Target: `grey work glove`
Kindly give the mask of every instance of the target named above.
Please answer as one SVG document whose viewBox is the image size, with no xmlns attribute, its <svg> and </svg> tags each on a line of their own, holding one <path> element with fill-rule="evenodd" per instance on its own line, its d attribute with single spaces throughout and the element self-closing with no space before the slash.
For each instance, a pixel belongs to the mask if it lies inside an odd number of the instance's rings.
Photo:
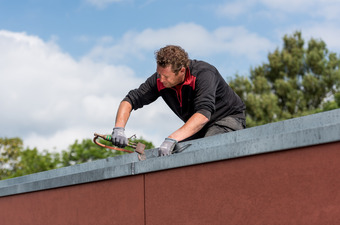
<svg viewBox="0 0 340 225">
<path fill-rule="evenodd" d="M 112 138 L 112 144 L 118 147 L 120 147 L 124 148 L 128 143 L 128 141 L 125 135 L 124 131 L 125 129 L 121 127 L 115 127 L 114 129 L 113 127 Z"/>
<path fill-rule="evenodd" d="M 178 143 L 177 140 L 169 138 L 165 138 L 164 142 L 163 142 L 159 148 L 159 156 L 164 156 L 172 154 L 173 151 L 177 143 Z"/>
</svg>

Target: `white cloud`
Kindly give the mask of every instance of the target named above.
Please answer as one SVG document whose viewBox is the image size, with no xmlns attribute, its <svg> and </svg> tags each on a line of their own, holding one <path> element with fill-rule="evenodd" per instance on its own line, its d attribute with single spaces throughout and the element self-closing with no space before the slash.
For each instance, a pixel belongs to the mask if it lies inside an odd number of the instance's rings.
<svg viewBox="0 0 340 225">
<path fill-rule="evenodd" d="M 153 51 L 168 44 L 173 44 L 180 45 L 189 52 L 190 55 L 194 55 L 196 57 L 207 56 L 222 53 L 228 55 L 241 56 L 251 60 L 256 59 L 274 47 L 274 46 L 269 40 L 254 33 L 249 32 L 243 27 L 221 27 L 212 31 L 210 31 L 199 25 L 192 23 L 183 23 L 171 27 L 160 29 L 147 29 L 140 32 L 131 31 L 126 34 L 112 46 L 103 45 L 99 45 L 93 48 L 91 52 L 86 56 L 92 60 L 107 61 L 105 62 L 117 61 L 131 57 L 143 57 L 143 52 L 148 51 Z"/>
<path fill-rule="evenodd" d="M 287 19 L 291 17 L 290 14 L 296 14 L 300 16 L 308 16 L 311 18 L 320 18 L 328 20 L 336 20 L 340 19 L 340 2 L 337 0 L 323 0 L 319 1 L 301 0 L 243 0 L 241 1 L 227 1 L 223 4 L 216 6 L 215 9 L 217 15 L 232 18 L 234 19 L 241 16 L 243 17 L 254 16 L 254 15 L 266 17 L 274 19 L 279 19 L 281 20 L 283 16 Z"/>
<path fill-rule="evenodd" d="M 228 17 L 229 18 L 233 18 L 233 19 L 246 13 L 250 10 L 254 3 L 254 1 L 248 0 L 246 1 L 239 1 L 229 2 L 229 1 L 221 5 L 218 5 L 216 8 L 216 13 L 220 16 Z"/>
<path fill-rule="evenodd" d="M 307 9 L 313 5 L 313 1 L 305 0 L 276 0 L 272 1 L 268 0 L 258 0 L 257 2 L 260 4 L 262 4 L 268 8 L 268 9 L 281 11 L 290 12 L 297 12 L 295 11 L 303 12 Z"/>
<path fill-rule="evenodd" d="M 40 38 L 22 33 L 11 32 L 2 30 L 0 34 L 0 47 L 2 51 L 0 58 L 0 103 L 1 107 L 0 116 L 0 135 L 9 137 L 18 136 L 24 139 L 24 143 L 32 147 L 44 145 L 50 149 L 56 146 L 59 150 L 70 145 L 69 141 L 78 138 L 92 138 L 93 133 L 101 129 L 112 130 L 115 114 L 120 101 L 130 89 L 135 87 L 142 81 L 135 77 L 133 71 L 126 67 L 93 62 L 88 60 L 76 61 L 68 55 L 62 52 L 54 43 L 44 42 Z"/>
<path fill-rule="evenodd" d="M 96 6 L 96 7 L 101 9 L 104 8 L 113 3 L 122 2 L 127 0 L 84 0 L 88 3 L 92 5 Z"/>
<path fill-rule="evenodd" d="M 324 22 L 319 22 L 303 24 L 298 25 L 296 24 L 282 28 L 276 30 L 277 36 L 278 38 L 282 39 L 283 36 L 287 34 L 291 35 L 296 31 L 301 31 L 302 33 L 302 37 L 304 40 L 306 45 L 311 38 L 324 41 L 326 43 L 326 47 L 332 52 L 336 52 L 339 53 L 340 51 L 340 41 L 339 43 L 338 38 L 340 35 L 340 26 L 336 23 L 332 22 L 328 22 L 322 21 Z M 282 46 L 281 44 L 280 47 Z"/>
<path fill-rule="evenodd" d="M 248 20 L 255 21 L 259 18 L 266 19 L 273 22 L 266 25 L 268 31 L 272 30 L 271 34 L 274 34 L 274 39 L 281 40 L 284 35 L 288 34 L 292 34 L 296 31 L 301 31 L 306 42 L 310 40 L 310 38 L 314 38 L 323 40 L 331 51 L 340 51 L 340 45 L 338 39 L 340 33 L 340 29 L 338 21 L 340 20 L 340 1 L 334 0 L 323 0 L 319 1 L 301 0 L 243 0 L 241 1 L 228 1 L 221 5 L 215 8 L 216 14 L 235 19 L 243 18 L 244 16 Z M 277 41 L 277 47 L 280 46 L 282 41 Z M 252 42 L 262 44 L 256 39 Z M 247 37 L 249 43 L 251 38 Z M 290 20 L 294 17 L 294 21 Z M 242 52 L 242 48 L 238 51 Z M 255 55 L 254 53 L 250 55 Z"/>
<path fill-rule="evenodd" d="M 326 20 L 330 20 L 338 23 L 338 22 L 340 18 L 340 2 L 338 1 L 328 1 L 330 2 L 325 2 L 323 6 L 319 8 L 316 9 L 315 12 L 319 17 L 322 17 L 326 19 Z"/>
<path fill-rule="evenodd" d="M 311 38 L 323 40 L 326 44 L 328 49 L 333 52 L 340 52 L 340 42 L 338 41 L 340 34 L 340 28 L 338 24 L 328 23 L 323 24 L 323 23 L 314 24 L 308 28 L 304 29 L 303 34 L 306 38 L 305 37 L 306 42 L 310 40 Z"/>
<path fill-rule="evenodd" d="M 282 11 L 289 13 L 303 13 L 311 15 L 320 14 L 318 15 L 326 18 L 328 17 L 331 18 L 329 14 L 331 12 L 339 12 L 340 1 L 336 0 L 323 0 L 319 1 L 301 0 L 260 0 L 256 1 L 253 1 L 265 5 L 268 9 Z M 332 13 L 331 13 L 333 17 L 336 14 Z"/>
</svg>

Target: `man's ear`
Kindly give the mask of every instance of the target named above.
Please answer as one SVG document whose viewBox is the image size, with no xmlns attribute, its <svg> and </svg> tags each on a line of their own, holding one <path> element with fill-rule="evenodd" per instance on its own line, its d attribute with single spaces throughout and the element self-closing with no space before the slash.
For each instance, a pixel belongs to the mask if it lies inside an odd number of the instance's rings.
<svg viewBox="0 0 340 225">
<path fill-rule="evenodd" d="M 184 67 L 182 67 L 179 72 L 180 73 L 182 74 L 183 72 L 185 75 L 186 68 Z"/>
</svg>

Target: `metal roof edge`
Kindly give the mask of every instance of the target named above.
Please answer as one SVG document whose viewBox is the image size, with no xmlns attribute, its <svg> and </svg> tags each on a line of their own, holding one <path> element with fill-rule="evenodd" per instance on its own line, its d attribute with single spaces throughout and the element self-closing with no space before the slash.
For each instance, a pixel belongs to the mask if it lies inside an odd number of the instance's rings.
<svg viewBox="0 0 340 225">
<path fill-rule="evenodd" d="M 181 143 L 180 146 L 191 144 L 192 145 L 183 152 L 163 157 L 157 157 L 157 149 L 146 150 L 147 161 L 139 161 L 136 153 L 129 154 L 62 168 L 0 181 L 0 196 L 5 196 L 62 187 L 84 183 L 135 175 L 146 173 L 216 161 L 226 160 L 234 158 L 279 151 L 314 145 L 340 141 L 340 109 L 330 111 L 301 117 L 237 131 Z"/>
</svg>

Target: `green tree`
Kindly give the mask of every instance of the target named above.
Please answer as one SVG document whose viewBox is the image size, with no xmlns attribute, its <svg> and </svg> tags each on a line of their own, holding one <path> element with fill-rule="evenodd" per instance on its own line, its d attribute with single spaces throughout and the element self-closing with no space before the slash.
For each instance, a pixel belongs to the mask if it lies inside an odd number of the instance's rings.
<svg viewBox="0 0 340 225">
<path fill-rule="evenodd" d="M 26 148 L 25 150 L 23 147 L 23 141 L 19 138 L 0 138 L 0 149 L 1 153 L 0 162 L 0 179 L 5 179 L 25 175 L 48 170 L 56 168 L 60 162 L 58 154 L 54 154 L 43 151 L 41 154 L 36 148 L 32 149 Z"/>
<path fill-rule="evenodd" d="M 62 152 L 62 158 L 61 160 L 62 166 L 68 166 L 82 163 L 104 158 L 113 157 L 124 154 L 128 154 L 125 152 L 112 150 L 101 147 L 93 143 L 92 139 L 85 139 L 79 144 L 77 139 L 74 144 L 70 145 L 68 150 Z M 154 148 L 153 144 L 141 138 L 142 139 L 135 139 L 134 142 L 140 142 L 146 145 L 146 149 Z M 101 139 L 100 142 L 108 146 L 112 146 L 111 142 L 106 141 Z M 128 147 L 125 149 L 134 150 Z"/>
<path fill-rule="evenodd" d="M 339 103 L 340 73 L 339 69 L 340 65 L 340 60 L 336 53 L 329 52 L 325 43 L 321 40 L 311 39 L 304 49 L 305 42 L 302 38 L 301 32 L 296 32 L 291 36 L 285 35 L 283 39 L 283 46 L 282 50 L 277 49 L 273 52 L 268 54 L 268 62 L 251 69 L 249 78 L 237 75 L 234 79 L 229 81 L 230 85 L 245 102 L 247 109 L 247 126 L 249 127 L 301 116 L 340 107 Z"/>
<path fill-rule="evenodd" d="M 125 152 L 116 151 L 107 149 L 94 144 L 91 139 L 85 139 L 80 142 L 76 141 L 60 154 L 56 153 L 51 153 L 46 150 L 39 152 L 36 148 L 32 149 L 29 148 L 23 149 L 23 141 L 19 138 L 0 138 L 0 179 L 6 179 L 30 174 L 44 171 L 91 161 L 119 155 L 126 154 Z M 153 144 L 141 138 L 133 141 L 136 142 L 140 142 L 146 145 L 146 149 L 154 148 Z M 108 145 L 112 145 L 111 143 L 103 140 L 101 140 L 102 143 Z"/>
<path fill-rule="evenodd" d="M 21 176 L 30 174 L 49 170 L 57 168 L 60 163 L 60 158 L 58 153 L 50 153 L 46 150 L 44 150 L 41 154 L 36 148 L 32 149 L 28 148 L 20 152 L 20 159 L 17 163 L 15 167 L 11 172 L 10 176 L 8 178 Z"/>
<path fill-rule="evenodd" d="M 80 142 L 80 144 L 77 139 L 73 144 L 69 146 L 68 150 L 62 152 L 62 166 L 68 166 L 78 164 L 95 160 L 109 157 L 113 157 L 121 154 L 120 152 L 112 151 L 105 148 L 103 148 L 93 143 L 91 139 L 85 139 Z"/>
<path fill-rule="evenodd" d="M 0 159 L 0 179 L 4 179 L 12 175 L 12 171 L 16 170 L 16 166 L 18 162 L 21 150 L 22 150 L 23 144 L 22 140 L 19 138 L 0 138 L 0 154 L 1 152 Z"/>
</svg>

